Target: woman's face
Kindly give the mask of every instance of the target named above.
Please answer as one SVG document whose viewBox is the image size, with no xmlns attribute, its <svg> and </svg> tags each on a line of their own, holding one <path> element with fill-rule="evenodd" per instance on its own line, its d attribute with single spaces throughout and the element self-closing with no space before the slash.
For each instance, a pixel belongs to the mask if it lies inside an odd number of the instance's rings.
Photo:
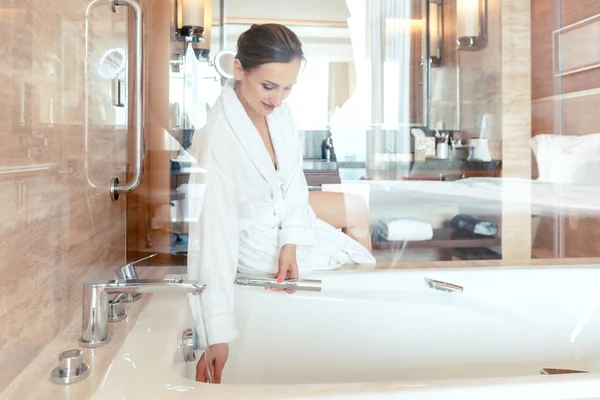
<svg viewBox="0 0 600 400">
<path fill-rule="evenodd" d="M 242 67 L 240 61 L 236 59 L 234 66 L 234 75 L 237 85 L 237 91 L 247 112 L 253 116 L 258 116 L 265 117 L 272 113 L 275 108 L 281 106 L 284 99 L 288 97 L 298 77 L 301 65 L 301 59 L 297 58 L 287 63 L 267 63 L 260 66 L 249 71 L 245 71 Z"/>
</svg>

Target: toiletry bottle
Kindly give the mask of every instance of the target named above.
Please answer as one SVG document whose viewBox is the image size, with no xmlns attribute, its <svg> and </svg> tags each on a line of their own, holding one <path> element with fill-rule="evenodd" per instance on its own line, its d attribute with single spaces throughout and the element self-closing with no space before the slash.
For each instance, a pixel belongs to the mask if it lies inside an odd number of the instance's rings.
<svg viewBox="0 0 600 400">
<path fill-rule="evenodd" d="M 333 143 L 333 141 L 331 137 L 331 133 L 328 133 L 328 135 L 322 142 L 321 147 L 322 159 L 324 159 L 328 161 L 335 161 L 336 158 Z"/>
<path fill-rule="evenodd" d="M 448 159 L 448 155 L 449 151 L 448 146 L 448 141 L 447 143 L 448 137 L 446 136 L 442 136 L 436 145 L 436 158 L 441 159 Z"/>
</svg>

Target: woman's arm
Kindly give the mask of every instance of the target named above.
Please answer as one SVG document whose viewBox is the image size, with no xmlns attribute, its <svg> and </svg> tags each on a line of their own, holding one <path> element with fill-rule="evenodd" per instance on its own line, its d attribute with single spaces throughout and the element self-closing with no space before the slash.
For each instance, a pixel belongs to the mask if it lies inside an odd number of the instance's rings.
<svg viewBox="0 0 600 400">
<path fill-rule="evenodd" d="M 191 216 L 188 251 L 188 278 L 208 285 L 201 297 L 195 296 L 191 297 L 193 314 L 198 328 L 202 328 L 202 315 L 206 324 L 209 345 L 231 342 L 237 335 L 234 318 L 234 307 L 233 286 L 237 269 L 239 241 L 238 218 L 233 184 L 218 171 L 213 168 L 202 174 L 198 174 L 197 179 L 190 179 L 190 184 L 204 184 L 205 190 L 197 190 L 198 196 L 191 196 L 190 202 L 194 202 L 196 207 L 200 207 L 198 216 Z"/>
</svg>

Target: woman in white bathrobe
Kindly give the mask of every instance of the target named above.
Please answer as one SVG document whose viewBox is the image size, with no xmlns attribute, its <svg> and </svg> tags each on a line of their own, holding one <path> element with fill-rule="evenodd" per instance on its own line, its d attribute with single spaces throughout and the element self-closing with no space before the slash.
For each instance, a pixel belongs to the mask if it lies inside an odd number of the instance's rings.
<svg viewBox="0 0 600 400">
<path fill-rule="evenodd" d="M 209 111 L 206 125 L 194 135 L 191 151 L 203 173 L 191 175 L 189 187 L 202 188 L 190 195 L 191 222 L 188 255 L 188 278 L 202 281 L 208 285 L 202 297 L 204 318 L 207 328 L 210 360 L 201 359 L 197 367 L 197 381 L 207 381 L 206 360 L 212 366 L 215 382 L 220 382 L 221 373 L 228 356 L 228 345 L 237 335 L 234 318 L 233 284 L 237 272 L 276 274 L 279 281 L 298 278 L 299 272 L 335 269 L 344 264 L 376 262 L 369 250 L 354 239 L 316 217 L 309 203 L 309 194 L 302 166 L 303 156 L 290 108 L 283 101 L 289 94 L 298 77 L 303 59 L 301 44 L 296 35 L 286 27 L 276 24 L 254 25 L 239 37 L 233 77 L 225 86 L 219 98 Z M 195 319 L 199 321 L 200 304 L 198 298 L 191 298 Z"/>
</svg>

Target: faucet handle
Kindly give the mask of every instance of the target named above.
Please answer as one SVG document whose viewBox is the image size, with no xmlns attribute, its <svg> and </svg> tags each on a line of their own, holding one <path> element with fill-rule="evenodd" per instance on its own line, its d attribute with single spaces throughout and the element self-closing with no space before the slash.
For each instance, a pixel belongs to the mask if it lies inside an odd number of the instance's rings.
<svg viewBox="0 0 600 400">
<path fill-rule="evenodd" d="M 137 264 L 141 262 L 151 258 L 157 255 L 156 253 L 150 255 L 129 263 L 124 266 L 119 268 L 114 271 L 118 278 L 128 280 L 139 279 L 135 266 Z"/>
<path fill-rule="evenodd" d="M 127 313 L 123 306 L 123 301 L 127 302 L 126 298 L 126 294 L 120 293 L 111 300 L 108 301 L 108 322 L 117 322 L 122 320 L 127 317 Z M 137 295 L 139 299 L 139 294 L 137 294 Z"/>
<path fill-rule="evenodd" d="M 83 362 L 83 352 L 78 349 L 73 350 L 68 350 L 59 354 L 59 366 L 54 369 L 51 374 L 51 379 L 53 383 L 69 385 L 70 384 L 75 383 L 86 378 L 90 374 L 89 366 Z"/>
<path fill-rule="evenodd" d="M 117 269 L 114 271 L 116 275 L 119 279 L 130 280 L 135 280 L 139 279 L 135 265 L 141 262 L 151 258 L 157 255 L 157 253 L 155 253 L 137 260 Z M 131 303 L 136 301 L 140 299 L 140 293 L 127 293 L 121 300 L 126 303 Z"/>
</svg>

